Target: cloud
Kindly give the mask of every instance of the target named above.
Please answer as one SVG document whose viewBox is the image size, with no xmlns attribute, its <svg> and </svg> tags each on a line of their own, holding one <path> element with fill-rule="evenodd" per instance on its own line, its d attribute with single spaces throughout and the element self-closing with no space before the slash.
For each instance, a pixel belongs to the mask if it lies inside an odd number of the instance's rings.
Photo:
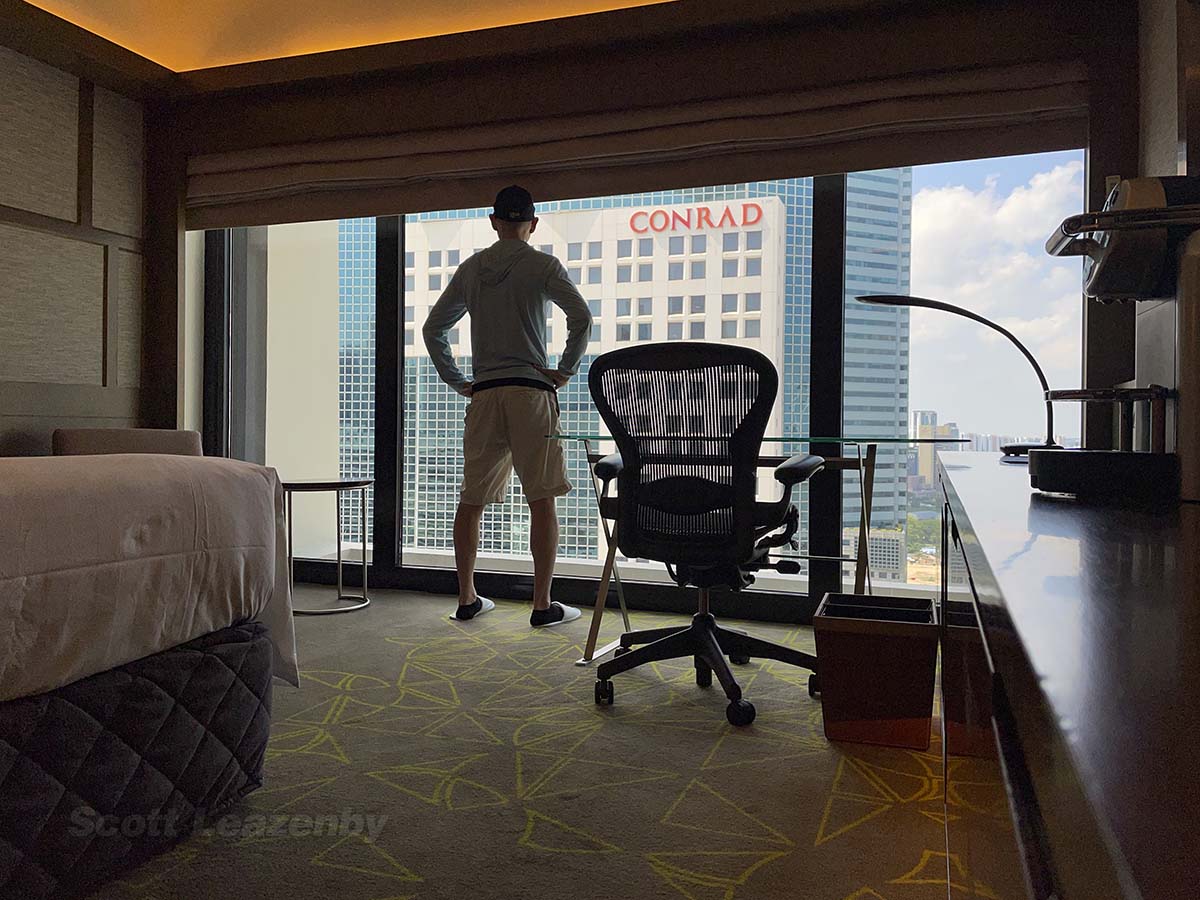
<svg viewBox="0 0 1200 900">
<path fill-rule="evenodd" d="M 1043 240 L 1065 216 L 1078 212 L 1083 206 L 1083 162 L 1071 161 L 1032 175 L 1027 182 L 1005 192 L 993 176 L 978 187 L 960 184 L 922 190 L 913 197 L 911 293 L 957 304 L 993 319 L 1017 335 L 1041 363 L 1053 388 L 1079 385 L 1082 329 L 1081 263 L 1077 260 L 1057 260 L 1044 253 Z M 910 408 L 937 410 L 944 421 L 956 421 L 963 430 L 1033 436 L 1043 427 L 1040 388 L 1018 351 L 997 334 L 976 323 L 930 311 L 913 310 L 910 333 Z M 1061 417 L 1064 434 L 1077 428 L 1078 417 L 1065 410 Z"/>
</svg>

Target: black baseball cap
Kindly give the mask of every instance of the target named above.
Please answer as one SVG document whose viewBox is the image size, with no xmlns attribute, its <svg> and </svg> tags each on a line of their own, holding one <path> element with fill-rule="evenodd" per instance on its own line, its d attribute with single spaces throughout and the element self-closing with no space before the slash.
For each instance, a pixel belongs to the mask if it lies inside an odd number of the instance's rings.
<svg viewBox="0 0 1200 900">
<path fill-rule="evenodd" d="M 496 195 L 493 214 L 496 218 L 511 222 L 521 222 L 532 221 L 535 217 L 533 199 L 530 193 L 525 189 L 515 184 L 504 188 Z"/>
</svg>

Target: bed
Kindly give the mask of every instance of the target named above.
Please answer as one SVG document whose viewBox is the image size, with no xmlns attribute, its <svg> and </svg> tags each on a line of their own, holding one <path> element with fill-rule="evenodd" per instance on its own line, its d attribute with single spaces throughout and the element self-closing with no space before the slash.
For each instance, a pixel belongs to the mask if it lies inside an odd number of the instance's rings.
<svg viewBox="0 0 1200 900">
<path fill-rule="evenodd" d="M 0 897 L 44 898 L 74 896 L 165 849 L 260 786 L 269 727 L 272 677 L 299 685 L 286 555 L 283 491 L 275 471 L 230 460 L 140 454 L 0 460 Z"/>
</svg>

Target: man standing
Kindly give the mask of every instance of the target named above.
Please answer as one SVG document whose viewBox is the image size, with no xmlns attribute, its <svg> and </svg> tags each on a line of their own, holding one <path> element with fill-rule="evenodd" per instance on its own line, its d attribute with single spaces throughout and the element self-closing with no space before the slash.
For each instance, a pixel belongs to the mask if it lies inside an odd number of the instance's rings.
<svg viewBox="0 0 1200 900">
<path fill-rule="evenodd" d="M 451 617 L 465 621 L 494 608 L 493 602 L 476 594 L 473 580 L 481 520 L 486 504 L 503 501 L 510 475 L 515 467 L 531 512 L 530 547 L 535 568 L 532 626 L 551 626 L 578 619 L 581 611 L 549 599 L 559 537 L 555 498 L 570 492 L 561 443 L 546 437 L 558 430 L 559 410 L 556 391 L 575 374 L 588 342 L 592 319 L 587 305 L 557 258 L 534 249 L 528 242 L 538 223 L 530 193 L 515 184 L 498 192 L 490 219 L 499 240 L 462 263 L 429 314 L 423 330 L 427 350 L 442 380 L 471 400 L 466 413 L 464 435 L 464 476 L 453 532 L 459 586 L 458 609 Z M 559 305 L 567 317 L 568 339 L 557 369 L 548 368 L 546 341 L 546 301 Z M 454 362 L 447 336 L 450 327 L 470 313 L 473 379 L 468 379 Z"/>
</svg>

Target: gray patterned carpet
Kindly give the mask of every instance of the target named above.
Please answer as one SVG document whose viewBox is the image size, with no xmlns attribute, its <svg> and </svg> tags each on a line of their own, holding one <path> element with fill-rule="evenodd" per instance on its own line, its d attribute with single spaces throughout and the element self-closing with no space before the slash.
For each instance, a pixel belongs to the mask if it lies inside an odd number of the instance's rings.
<svg viewBox="0 0 1200 900">
<path fill-rule="evenodd" d="M 695 687 L 691 662 L 660 664 L 618 677 L 613 708 L 593 703 L 593 671 L 572 665 L 581 652 L 586 619 L 560 628 L 532 631 L 526 605 L 506 603 L 473 623 L 448 622 L 451 598 L 379 591 L 370 609 L 340 617 L 298 619 L 303 689 L 277 688 L 266 786 L 245 802 L 234 818 L 198 834 L 94 896 L 106 900 L 166 900 L 220 896 L 384 900 L 439 898 L 689 898 L 693 900 L 932 900 L 946 897 L 948 868 L 956 896 L 996 896 L 988 886 L 965 877 L 961 861 L 944 854 L 944 816 L 976 816 L 998 824 L 1005 820 L 1004 791 L 989 774 L 973 778 L 966 759 L 946 807 L 937 738 L 927 753 L 830 744 L 823 738 L 819 705 L 806 694 L 807 673 L 768 661 L 738 668 L 739 679 L 759 713 L 750 729 L 734 729 L 725 722 L 723 694 Z M 812 649 L 810 629 L 745 624 L 754 634 Z M 682 618 L 635 613 L 635 627 L 659 626 Z M 319 589 L 301 588 L 298 603 L 319 603 Z M 619 616 L 609 615 L 605 633 L 615 637 Z"/>
</svg>

